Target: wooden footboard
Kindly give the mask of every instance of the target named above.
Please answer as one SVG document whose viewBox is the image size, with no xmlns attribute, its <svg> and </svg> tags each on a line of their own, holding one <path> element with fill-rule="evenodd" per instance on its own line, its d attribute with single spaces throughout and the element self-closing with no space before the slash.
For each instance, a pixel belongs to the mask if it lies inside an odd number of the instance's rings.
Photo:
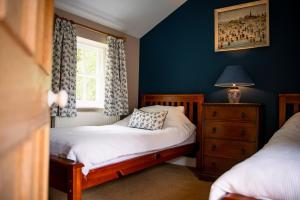
<svg viewBox="0 0 300 200">
<path fill-rule="evenodd" d="M 68 199 L 69 200 L 77 200 L 81 199 L 82 183 L 82 178 L 83 176 L 81 172 L 81 169 L 84 165 L 81 163 L 77 163 L 71 160 L 66 159 L 57 157 L 58 156 L 50 156 L 50 176 L 49 180 L 50 182 L 50 186 L 55 188 L 66 193 L 67 193 Z"/>
<path fill-rule="evenodd" d="M 56 156 L 51 156 L 50 161 L 50 186 L 64 192 L 68 194 L 68 200 L 80 200 L 81 196 L 82 190 L 101 184 L 144 169 L 164 162 L 180 156 L 195 152 L 197 148 L 196 142 L 192 144 L 190 144 L 178 147 L 172 148 L 138 157 L 132 159 L 109 165 L 95 169 L 91 170 L 90 171 L 87 176 L 84 176 L 81 171 L 81 170 L 84 165 L 81 163 L 77 163 L 67 159 L 60 158 Z"/>
<path fill-rule="evenodd" d="M 223 200 L 256 200 L 255 198 L 243 196 L 238 194 L 228 194 L 221 199 Z"/>
</svg>

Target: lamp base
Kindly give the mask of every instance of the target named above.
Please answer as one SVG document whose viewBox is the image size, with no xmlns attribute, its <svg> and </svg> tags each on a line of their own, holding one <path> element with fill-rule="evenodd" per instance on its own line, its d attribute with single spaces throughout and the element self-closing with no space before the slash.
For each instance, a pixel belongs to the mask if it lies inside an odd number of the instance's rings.
<svg viewBox="0 0 300 200">
<path fill-rule="evenodd" d="M 232 87 L 230 88 L 229 88 L 227 92 L 228 98 L 229 103 L 239 103 L 240 101 L 241 96 L 241 92 L 239 88 L 237 87 Z"/>
</svg>

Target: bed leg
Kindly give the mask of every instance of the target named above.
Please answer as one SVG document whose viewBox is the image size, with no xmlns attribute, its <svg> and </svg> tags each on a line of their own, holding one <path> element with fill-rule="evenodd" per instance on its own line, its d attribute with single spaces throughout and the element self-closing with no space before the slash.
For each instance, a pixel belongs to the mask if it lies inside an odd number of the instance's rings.
<svg viewBox="0 0 300 200">
<path fill-rule="evenodd" d="M 79 168 L 74 166 L 73 168 L 69 170 L 69 179 L 68 181 L 69 187 L 67 195 L 68 196 L 68 200 L 81 200 L 82 198 L 82 176 L 81 167 Z"/>
</svg>

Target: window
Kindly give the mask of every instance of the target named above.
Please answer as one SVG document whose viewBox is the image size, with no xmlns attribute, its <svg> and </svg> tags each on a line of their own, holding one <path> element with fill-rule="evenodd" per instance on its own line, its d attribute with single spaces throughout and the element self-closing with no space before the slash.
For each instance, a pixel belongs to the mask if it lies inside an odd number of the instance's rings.
<svg viewBox="0 0 300 200">
<path fill-rule="evenodd" d="M 106 56 L 107 46 L 106 44 L 101 43 L 83 38 L 77 36 L 77 63 L 76 86 L 76 92 L 77 108 L 104 108 L 104 69 Z"/>
</svg>

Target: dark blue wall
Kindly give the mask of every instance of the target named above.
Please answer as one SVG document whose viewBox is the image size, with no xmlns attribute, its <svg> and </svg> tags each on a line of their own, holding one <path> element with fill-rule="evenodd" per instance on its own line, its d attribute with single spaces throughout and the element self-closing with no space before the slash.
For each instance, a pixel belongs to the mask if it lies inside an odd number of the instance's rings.
<svg viewBox="0 0 300 200">
<path fill-rule="evenodd" d="M 278 119 L 278 93 L 283 92 L 300 92 L 300 79 L 299 60 L 298 56 L 300 47 L 299 41 L 300 33 L 295 28 L 300 25 L 297 10 L 296 1 L 280 1 L 270 0 L 270 47 L 265 47 L 245 50 L 224 52 L 214 52 L 214 9 L 247 2 L 247 1 L 228 0 L 224 1 L 218 0 L 200 1 L 202 0 L 189 0 L 143 37 L 140 42 L 140 77 L 139 90 L 140 94 L 151 93 L 197 93 L 201 92 L 207 94 L 206 99 L 207 102 L 226 102 L 226 90 L 214 87 L 214 83 L 226 65 L 230 65 L 234 64 L 243 65 L 256 84 L 253 88 L 242 88 L 242 102 L 256 102 L 264 104 L 265 111 L 264 118 L 265 131 L 263 133 L 263 142 L 267 141 L 277 127 Z"/>
</svg>

